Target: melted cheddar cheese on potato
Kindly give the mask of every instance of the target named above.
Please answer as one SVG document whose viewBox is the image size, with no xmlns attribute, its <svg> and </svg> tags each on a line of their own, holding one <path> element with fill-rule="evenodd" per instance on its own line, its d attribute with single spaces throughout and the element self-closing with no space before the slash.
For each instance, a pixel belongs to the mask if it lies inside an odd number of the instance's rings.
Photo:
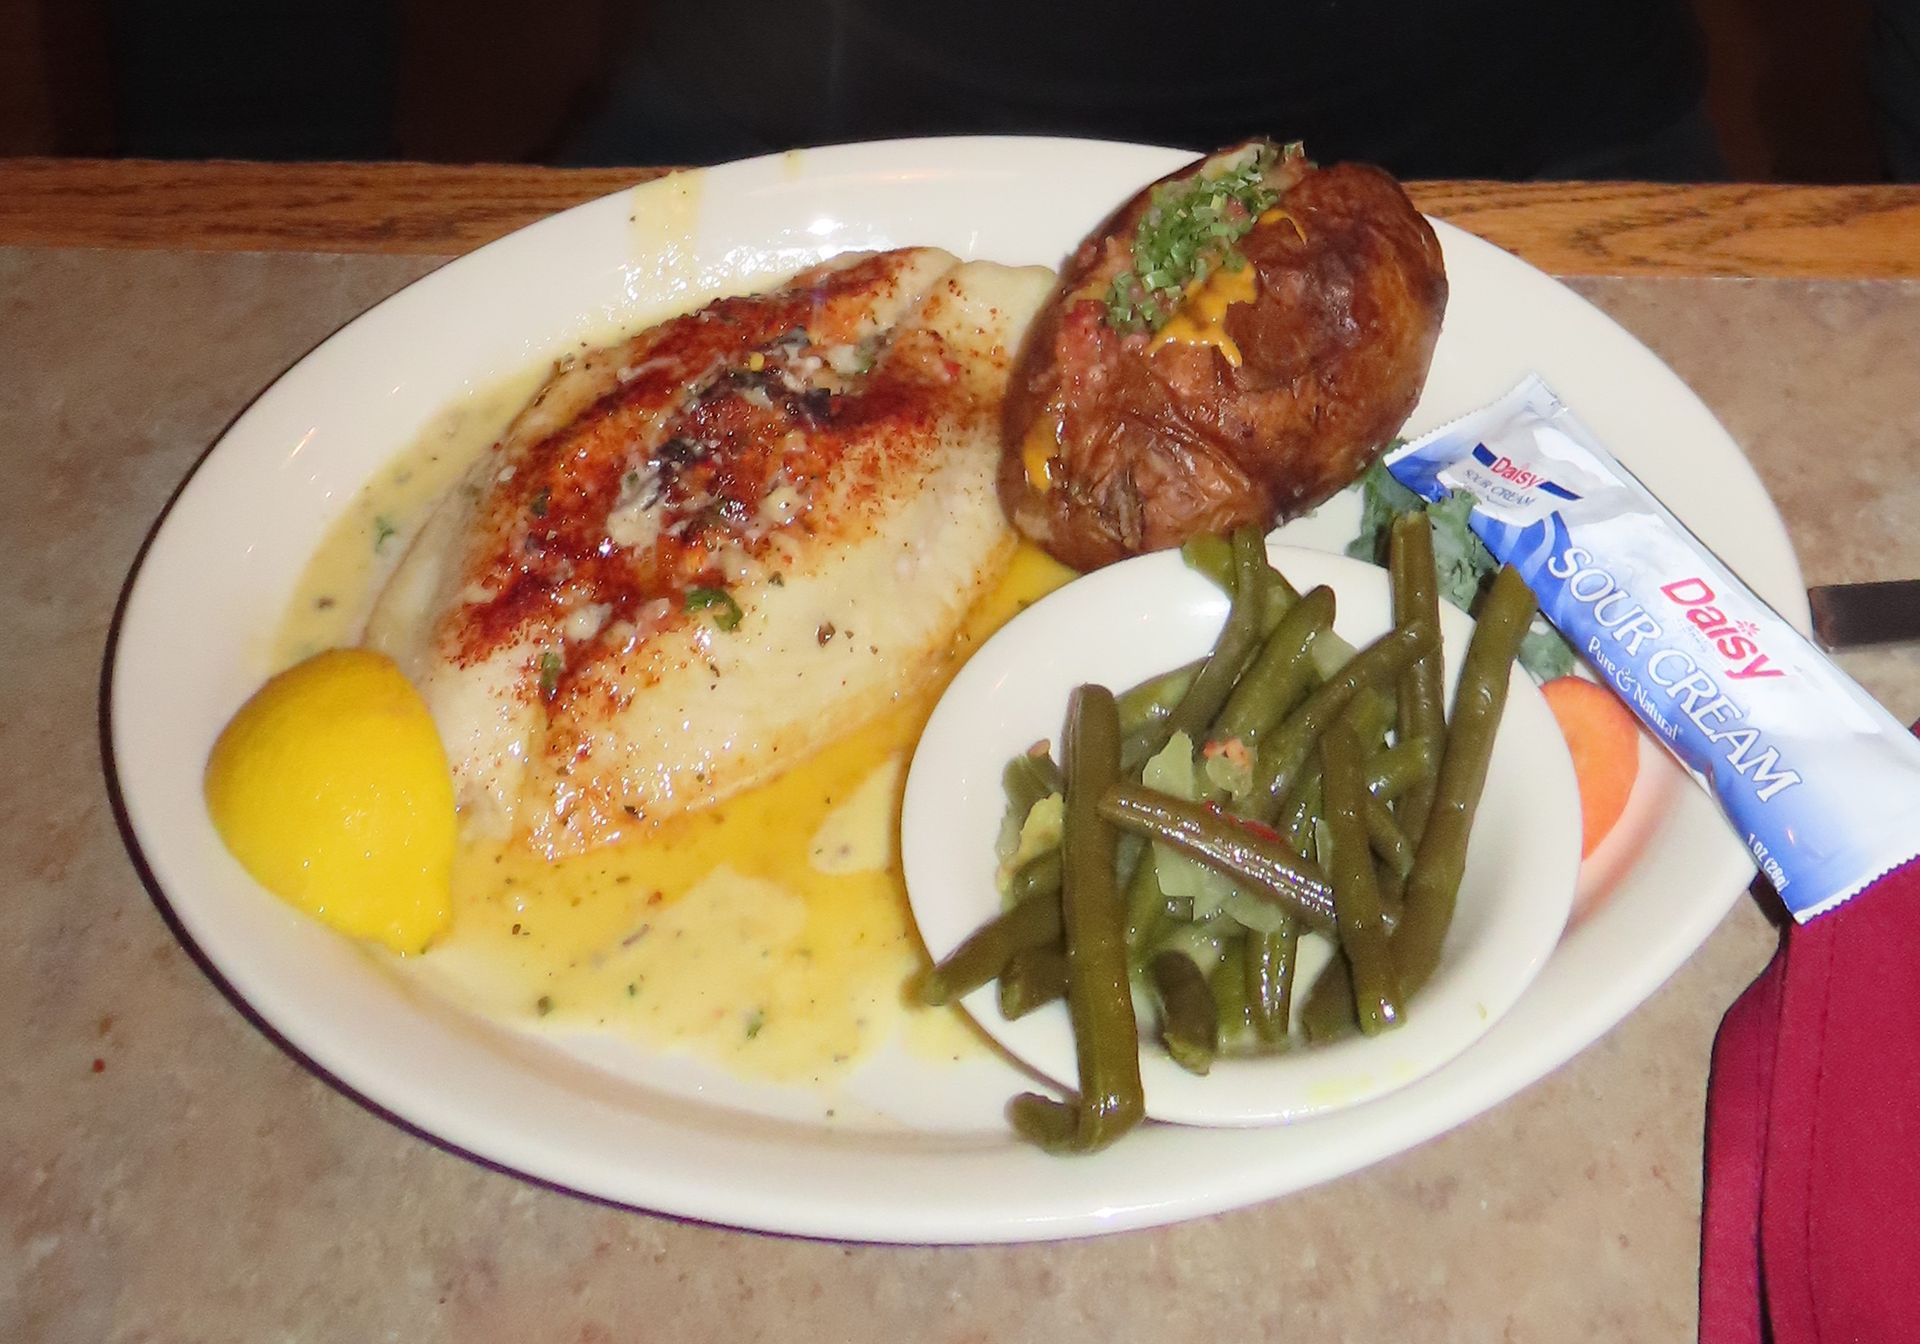
<svg viewBox="0 0 1920 1344">
<path fill-rule="evenodd" d="M 1014 543 L 995 495 L 999 409 L 1014 351 L 1053 278 L 1046 270 L 961 262 L 946 252 L 924 248 L 838 257 L 767 293 L 724 300 L 563 363 L 503 436 L 437 508 L 374 606 L 366 642 L 394 656 L 426 697 L 453 766 L 457 799 L 469 834 L 521 836 L 550 856 L 579 852 L 762 781 L 884 709 L 946 653 L 973 598 L 998 575 Z"/>
</svg>

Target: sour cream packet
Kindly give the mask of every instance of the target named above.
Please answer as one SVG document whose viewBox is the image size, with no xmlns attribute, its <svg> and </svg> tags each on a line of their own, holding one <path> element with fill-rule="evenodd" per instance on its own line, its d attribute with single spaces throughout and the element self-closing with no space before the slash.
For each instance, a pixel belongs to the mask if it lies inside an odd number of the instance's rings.
<svg viewBox="0 0 1920 1344">
<path fill-rule="evenodd" d="M 1460 490 L 1476 500 L 1468 523 L 1496 559 L 1520 569 L 1549 620 L 1715 798 L 1796 920 L 1804 921 L 1835 907 L 1920 851 L 1920 741 L 1751 591 L 1626 470 L 1535 374 L 1496 402 L 1402 447 L 1384 459 L 1388 471 L 1402 484 L 1430 501 Z"/>
</svg>

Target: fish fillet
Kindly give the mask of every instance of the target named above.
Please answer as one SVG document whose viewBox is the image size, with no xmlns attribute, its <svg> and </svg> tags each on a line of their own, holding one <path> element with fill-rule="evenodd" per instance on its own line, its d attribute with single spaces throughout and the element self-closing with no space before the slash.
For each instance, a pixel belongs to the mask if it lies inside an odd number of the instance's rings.
<svg viewBox="0 0 1920 1344">
<path fill-rule="evenodd" d="M 723 301 L 567 361 L 429 519 L 373 608 L 366 642 L 393 655 L 424 694 L 449 753 L 464 823 L 472 834 L 522 837 L 551 856 L 578 852 L 761 781 L 880 711 L 919 682 L 949 647 L 967 608 L 1004 562 L 1013 543 L 996 498 L 997 416 L 1014 350 L 1052 280 L 1046 270 L 962 262 L 933 248 L 839 257 L 767 293 Z"/>
</svg>

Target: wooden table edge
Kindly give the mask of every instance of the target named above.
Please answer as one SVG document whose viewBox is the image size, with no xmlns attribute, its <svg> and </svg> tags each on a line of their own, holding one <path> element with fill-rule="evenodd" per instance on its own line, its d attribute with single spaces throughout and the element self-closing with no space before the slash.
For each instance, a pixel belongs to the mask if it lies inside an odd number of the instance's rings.
<svg viewBox="0 0 1920 1344">
<path fill-rule="evenodd" d="M 450 255 L 463 253 L 547 215 L 660 175 L 661 169 L 564 169 L 517 165 L 202 162 L 0 158 L 0 245 L 223 251 L 243 250 Z M 1720 276 L 1844 280 L 1920 278 L 1920 185 L 1813 186 L 1768 184 L 1540 183 L 1427 181 L 1408 184 L 1421 208 L 1491 241 L 1547 271 L 1564 275 Z"/>
</svg>

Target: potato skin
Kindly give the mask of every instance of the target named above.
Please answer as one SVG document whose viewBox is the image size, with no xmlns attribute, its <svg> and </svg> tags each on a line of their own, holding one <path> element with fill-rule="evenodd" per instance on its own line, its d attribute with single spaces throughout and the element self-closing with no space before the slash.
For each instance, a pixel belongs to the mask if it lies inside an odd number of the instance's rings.
<svg viewBox="0 0 1920 1344">
<path fill-rule="evenodd" d="M 1005 402 L 999 486 L 1003 505 L 1018 529 L 1065 563 L 1084 570 L 1246 523 L 1267 525 L 1308 511 L 1359 476 L 1404 421 L 1424 384 L 1441 323 L 1448 289 L 1437 238 L 1393 178 L 1370 165 L 1301 168 L 1298 179 L 1238 246 L 1255 272 L 1254 299 L 1228 306 L 1220 324 L 1243 356 L 1237 368 L 1215 346 L 1168 341 L 1151 350 L 1148 335 L 1117 333 L 1106 321 L 1104 300 L 1110 278 L 1131 266 L 1132 240 L 1152 187 L 1123 206 L 1069 257 L 1052 297 L 1030 329 Z M 1045 490 L 1029 479 L 1029 435 L 1043 443 L 1057 434 Z M 1192 164 L 1166 181 L 1194 173 Z"/>
</svg>

